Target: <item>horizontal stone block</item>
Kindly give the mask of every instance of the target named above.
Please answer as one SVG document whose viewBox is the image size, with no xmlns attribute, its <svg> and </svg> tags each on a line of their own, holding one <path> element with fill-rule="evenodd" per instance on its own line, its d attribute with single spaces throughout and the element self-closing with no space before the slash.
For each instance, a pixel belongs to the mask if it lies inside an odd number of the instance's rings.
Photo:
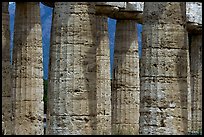
<svg viewBox="0 0 204 137">
<path fill-rule="evenodd" d="M 71 101 L 62 100 L 64 101 L 61 100 L 63 99 L 53 100 L 53 99 L 49 101 L 48 102 L 47 106 L 48 105 L 47 109 L 48 107 L 47 113 L 48 113 L 52 116 L 68 116 L 72 114 L 72 105 L 73 105 Z M 70 98 L 66 98 L 67 100 Z"/>
<path fill-rule="evenodd" d="M 144 2 L 126 2 L 126 7 L 124 11 L 132 11 L 143 12 L 144 4 Z"/>
<path fill-rule="evenodd" d="M 16 110 L 15 113 L 17 114 L 21 114 L 21 113 L 24 114 L 28 114 L 32 113 L 36 115 L 37 114 L 43 117 L 42 113 L 43 111 L 42 112 L 43 108 L 43 100 L 31 101 L 25 101 L 21 100 L 23 101 L 13 100 L 17 102 L 14 102 Z M 19 111 L 20 113 L 18 113 Z M 37 106 L 39 107 L 36 107 Z"/>
<path fill-rule="evenodd" d="M 83 135 L 87 135 L 96 134 L 96 121 L 95 117 L 91 116 L 72 116 L 73 125 L 74 125 L 73 131 L 77 131 L 81 134 Z"/>
<path fill-rule="evenodd" d="M 96 115 L 96 100 L 94 100 L 90 98 L 88 99 L 90 100 L 73 100 L 73 110 L 72 115 Z"/>
<path fill-rule="evenodd" d="M 175 107 L 187 108 L 187 85 L 186 80 L 185 78 L 181 79 L 173 78 L 167 78 L 159 77 L 161 78 L 146 77 L 142 77 L 141 80 L 141 92 L 140 94 L 141 98 L 140 103 L 144 104 L 147 106 L 159 106 L 165 108 L 177 108 Z"/>
<path fill-rule="evenodd" d="M 110 59 L 110 51 L 108 41 L 107 44 L 103 41 L 100 41 L 99 39 L 98 43 L 95 44 L 99 47 L 96 48 L 96 56 L 98 57 L 102 56 L 103 57 L 109 57 Z M 103 44 L 104 44 L 104 46 L 100 46 Z"/>
<path fill-rule="evenodd" d="M 147 133 L 144 134 L 151 134 L 149 131 L 152 131 L 150 130 L 154 125 L 155 129 L 154 134 L 156 133 L 157 134 L 174 134 L 179 131 L 183 125 L 183 123 L 187 124 L 187 115 L 184 115 L 187 113 L 187 110 L 179 110 L 186 113 L 182 113 L 182 116 L 180 112 L 178 116 L 169 115 L 171 116 L 165 114 L 169 114 L 169 113 L 165 111 L 165 109 L 161 111 L 163 112 L 153 112 L 149 114 L 153 117 L 149 117 L 144 112 L 140 117 L 140 127 L 142 127 L 141 130 L 147 132 Z M 178 112 L 174 110 L 173 110 L 174 112 L 172 113 L 176 114 Z M 149 129 L 148 133 L 146 130 L 147 127 Z M 176 131 L 177 129 L 178 131 Z M 143 134 L 145 133 L 141 133 Z"/>
<path fill-rule="evenodd" d="M 106 65 L 106 67 L 108 68 L 108 65 L 110 65 L 110 54 L 109 55 L 104 55 L 104 54 L 102 55 L 102 54 L 101 55 L 98 55 L 96 56 L 96 64 L 99 65 L 98 67 L 100 68 L 100 67 L 103 67 L 103 65 Z M 104 56 L 103 55 L 104 55 Z"/>
<path fill-rule="evenodd" d="M 38 135 L 42 135 L 44 134 L 44 130 L 43 123 L 42 121 L 32 121 L 32 122 L 29 120 L 25 120 L 19 119 L 21 120 L 17 120 L 16 123 L 15 128 L 15 132 L 19 135 L 34 135 L 34 134 Z"/>
<path fill-rule="evenodd" d="M 199 24 L 202 24 L 202 2 L 186 2 L 186 12 L 187 22 L 191 22 Z"/>
<path fill-rule="evenodd" d="M 13 91 L 15 95 L 15 100 L 18 101 L 38 101 L 43 100 L 43 87 L 31 87 L 27 86 L 29 87 L 15 88 L 14 87 Z"/>
<path fill-rule="evenodd" d="M 95 98 L 93 93 L 87 92 L 70 92 L 72 93 L 66 92 L 60 92 L 49 96 L 48 107 L 50 106 L 51 107 L 55 109 L 49 109 L 51 115 L 88 115 L 94 113 L 95 113 L 96 105 L 96 98 Z"/>
<path fill-rule="evenodd" d="M 137 75 L 124 74 L 121 76 L 114 76 L 113 82 L 113 86 L 115 86 L 112 88 L 116 88 L 118 89 L 122 88 L 130 90 L 132 88 L 135 90 L 140 90 L 138 89 L 139 87 L 139 78 L 137 82 Z"/>
<path fill-rule="evenodd" d="M 82 135 L 76 131 L 76 132 L 71 129 L 73 128 L 65 128 L 61 129 L 63 128 L 52 127 L 52 124 L 51 127 L 47 127 L 46 131 L 46 135 L 73 135 L 71 134 L 76 135 Z"/>
<path fill-rule="evenodd" d="M 33 91 L 39 91 L 39 89 L 41 89 L 40 91 L 43 91 L 43 79 L 39 78 L 29 78 L 31 77 L 25 78 L 17 77 L 15 78 L 14 78 L 12 82 L 13 82 L 13 86 L 11 87 L 16 88 L 21 88 L 26 91 L 27 90 L 30 88 L 34 88 L 35 89 L 36 87 L 36 90 Z"/>
<path fill-rule="evenodd" d="M 139 133 L 139 124 L 113 124 L 112 129 L 112 135 L 138 135 Z"/>
<path fill-rule="evenodd" d="M 140 66 L 141 70 L 140 71 L 140 75 L 141 77 L 146 76 L 152 76 L 171 77 L 175 77 L 179 78 L 183 77 L 183 78 L 187 77 L 187 52 L 186 50 L 174 49 L 162 49 L 154 48 L 152 49 L 143 49 L 143 57 L 140 62 Z M 146 58 L 152 58 L 147 60 Z"/>
<path fill-rule="evenodd" d="M 72 120 L 70 115 L 60 115 L 62 116 L 58 115 L 53 115 L 49 116 L 48 114 L 47 119 L 47 127 L 48 129 L 52 128 L 57 130 L 59 129 L 63 129 L 61 130 L 66 129 L 69 131 L 69 128 L 71 132 L 71 130 L 73 125 Z"/>
<path fill-rule="evenodd" d="M 26 66 L 17 66 L 19 67 L 15 67 L 13 70 L 14 74 L 13 72 L 12 78 L 22 78 L 33 79 L 31 78 L 36 79 L 34 78 L 39 79 L 43 79 L 43 69 L 42 67 L 38 68 L 40 67 Z"/>
<path fill-rule="evenodd" d="M 122 108 L 122 105 L 129 105 L 128 108 L 131 108 L 131 106 L 134 108 L 137 103 L 138 106 L 139 102 L 139 97 L 140 99 L 139 93 L 140 95 L 139 90 L 131 89 L 126 88 L 125 90 L 119 90 L 121 91 L 117 90 L 118 91 L 114 90 L 113 90 L 111 94 L 112 94 L 112 102 L 113 100 L 114 104 L 118 104 L 115 106 L 121 105 Z M 132 105 L 130 104 L 133 104 L 133 107 Z"/>
<path fill-rule="evenodd" d="M 134 77 L 134 81 L 138 81 L 136 80 L 139 79 L 139 60 L 138 58 L 134 58 L 130 60 L 129 59 L 125 60 L 126 59 L 122 60 L 118 59 L 116 57 L 114 66 L 115 68 L 114 67 L 115 78 L 116 78 L 120 77 L 122 79 L 123 78 L 127 80 L 127 81 L 133 77 Z"/>
<path fill-rule="evenodd" d="M 108 6 L 112 6 L 121 8 L 125 8 L 126 4 L 126 2 L 98 2 L 97 1 L 96 6 L 101 5 Z"/>
<path fill-rule="evenodd" d="M 140 134 L 145 135 L 153 135 L 157 134 L 158 135 L 165 135 L 163 134 L 168 135 L 177 135 L 175 134 L 183 135 L 188 134 L 183 131 L 181 131 L 180 132 L 181 128 L 180 129 L 181 125 L 176 125 L 180 127 L 179 128 L 175 126 L 172 125 L 168 127 L 158 127 L 154 125 L 152 126 L 143 126 L 142 130 L 141 128 L 140 130 Z"/>
<path fill-rule="evenodd" d="M 154 48 L 154 47 L 159 48 L 164 48 L 181 49 L 187 49 L 187 41 L 186 43 L 187 38 L 187 34 L 182 26 L 179 25 L 181 24 L 174 25 L 176 24 L 167 24 L 163 25 L 155 24 L 148 24 L 150 25 L 145 25 L 143 28 L 143 48 L 151 47 Z"/>
<path fill-rule="evenodd" d="M 114 122 L 116 124 L 139 124 L 139 107 L 138 109 L 134 108 L 135 109 L 123 109 L 119 110 L 122 112 L 120 113 L 115 113 L 115 115 L 117 115 Z M 137 111 L 134 111 L 135 110 Z"/>
<path fill-rule="evenodd" d="M 103 78 L 105 79 L 99 78 L 101 79 L 97 79 L 96 82 L 96 90 L 100 92 L 107 92 L 107 94 L 111 93 L 111 81 L 112 80 L 108 79 Z"/>
</svg>

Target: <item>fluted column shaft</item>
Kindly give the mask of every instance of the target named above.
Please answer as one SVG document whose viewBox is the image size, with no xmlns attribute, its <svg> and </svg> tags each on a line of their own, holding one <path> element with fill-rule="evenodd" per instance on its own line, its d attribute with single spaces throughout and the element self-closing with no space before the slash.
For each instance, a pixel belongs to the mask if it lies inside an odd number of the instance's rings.
<svg viewBox="0 0 204 137">
<path fill-rule="evenodd" d="M 190 38 L 191 38 L 190 49 L 190 63 L 191 81 L 190 79 L 191 85 L 191 121 L 189 121 L 191 126 L 190 130 L 196 132 L 197 132 L 202 129 L 202 34 L 192 34 Z"/>
<path fill-rule="evenodd" d="M 108 26 L 108 21 L 106 16 L 102 16 L 98 15 L 97 17 L 96 15 L 97 34 L 97 38 L 96 47 L 97 45 L 96 54 L 96 93 L 97 113 L 97 134 L 100 135 L 111 134 L 111 94 L 110 67 L 110 50 L 109 45 Z"/>
<path fill-rule="evenodd" d="M 187 92 L 188 94 L 187 87 L 187 33 L 184 27 L 186 22 L 185 11 L 186 7 L 184 2 L 144 2 L 144 20 L 142 40 L 142 56 L 140 68 L 141 83 L 140 102 L 140 134 L 157 134 L 155 135 L 164 134 L 187 134 Z"/>
<path fill-rule="evenodd" d="M 12 76 L 13 84 L 14 102 L 15 110 L 14 115 L 15 119 L 14 124 L 15 134 L 20 135 L 18 134 L 25 135 L 39 135 L 43 134 L 43 117 L 44 113 L 43 108 L 43 75 L 42 52 L 42 35 L 40 19 L 40 9 L 39 2 L 17 2 L 16 5 L 15 23 L 14 32 L 14 36 L 13 59 L 13 72 Z"/>
<path fill-rule="evenodd" d="M 12 129 L 11 125 L 12 113 L 12 100 L 11 102 L 12 97 L 11 86 L 12 86 L 11 81 L 11 76 L 10 65 L 11 67 L 10 58 L 10 36 L 9 25 L 10 23 L 9 18 L 9 14 L 8 7 L 9 3 L 7 2 L 2 2 L 2 117 L 2 129 L 4 132 L 4 134 L 13 134 L 11 133 Z"/>
<path fill-rule="evenodd" d="M 50 52 L 48 93 L 47 124 L 47 129 L 46 134 L 64 135 L 71 134 L 83 134 L 83 135 L 96 133 L 96 55 L 96 48 L 95 44 L 96 34 L 95 9 L 93 3 L 85 2 L 55 2 L 55 5 L 53 15 L 53 21 L 51 35 L 51 43 Z"/>
<path fill-rule="evenodd" d="M 192 108 L 191 101 L 192 103 L 191 98 L 192 100 L 191 93 L 191 84 L 190 79 L 191 81 L 190 66 L 190 48 L 189 51 L 187 53 L 187 93 L 188 91 L 187 96 L 187 104 L 188 118 L 188 132 L 191 131 L 191 121 L 192 117 L 191 119 L 192 111 L 191 106 Z M 188 38 L 188 48 L 190 43 L 189 42 L 189 35 Z"/>
<path fill-rule="evenodd" d="M 116 27 L 115 45 L 114 52 L 114 65 L 112 95 L 112 130 L 112 134 L 138 134 L 139 124 L 139 66 L 138 43 L 136 22 L 132 20 L 117 20 Z"/>
</svg>

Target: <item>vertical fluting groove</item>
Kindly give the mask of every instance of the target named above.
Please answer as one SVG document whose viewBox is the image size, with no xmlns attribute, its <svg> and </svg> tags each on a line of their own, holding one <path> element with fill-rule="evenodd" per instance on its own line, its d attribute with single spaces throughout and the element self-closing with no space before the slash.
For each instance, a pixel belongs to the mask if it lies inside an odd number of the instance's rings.
<svg viewBox="0 0 204 137">
<path fill-rule="evenodd" d="M 14 134 L 31 135 L 38 135 L 43 134 L 43 92 L 42 59 L 42 34 L 40 22 L 40 7 L 38 2 L 34 2 L 26 3 L 20 2 L 19 4 L 17 1 L 16 6 L 15 25 L 14 32 L 14 36 L 13 59 L 13 64 L 12 73 L 14 99 L 13 100 L 15 109 L 14 116 Z"/>
<path fill-rule="evenodd" d="M 29 53 L 26 51 L 26 49 L 28 46 L 26 43 L 25 48 L 23 46 L 22 49 L 23 49 L 21 53 L 21 55 L 22 61 L 24 57 L 26 59 L 25 66 L 24 74 L 25 72 L 25 74 L 29 74 L 28 71 L 29 67 L 28 69 L 28 60 L 27 62 L 29 55 L 27 54 L 23 55 L 24 51 L 25 53 Z M 22 102 L 21 103 L 23 104 L 23 98 L 27 99 L 26 98 L 26 92 L 28 92 L 26 85 L 27 83 L 27 78 L 24 79 L 26 80 L 22 83 L 24 84 L 21 89 L 22 89 L 22 99 L 21 97 Z M 24 116 L 25 114 L 25 117 L 28 112 L 29 114 L 29 110 L 26 110 L 26 106 L 29 104 L 25 103 L 24 104 L 25 104 L 22 108 L 22 115 Z M 26 5 L 26 9 L 25 13 L 28 13 L 29 11 L 30 10 L 31 13 L 33 13 L 32 7 L 28 7 Z M 31 30 L 31 25 L 28 25 L 26 28 L 26 32 L 29 32 L 30 28 Z M 29 23 L 29 19 L 28 21 L 27 19 L 25 24 L 28 24 Z M 26 36 L 25 41 L 28 41 L 28 36 Z M 29 56 L 32 56 L 33 49 L 31 49 L 31 55 Z M 24 65 L 24 63 L 21 62 L 21 65 Z M 34 28 L 33 32 L 35 33 L 35 30 Z M 34 33 L 33 37 L 35 37 L 35 35 Z M 31 40 L 30 42 L 32 43 L 33 41 Z M 36 19 L 32 17 L 34 20 Z M 29 80 L 33 80 L 32 78 Z M 33 65 L 32 62 L 31 65 Z M 29 8 L 31 9 L 27 9 Z M 31 74 L 32 76 L 32 73 Z"/>
<path fill-rule="evenodd" d="M 96 81 L 96 74 L 95 67 L 96 69 L 95 50 L 95 25 L 94 16 L 95 12 L 93 3 L 81 2 L 55 2 L 55 6 L 53 14 L 53 19 L 50 56 L 51 58 L 49 64 L 49 85 L 48 92 L 49 96 L 48 98 L 49 102 L 48 127 L 46 133 L 47 134 L 65 135 L 72 134 L 94 134 L 96 126 L 96 114 L 95 110 L 96 106 L 95 99 L 95 90 L 96 86 L 94 82 Z M 57 52 L 61 53 L 58 58 Z M 59 37 L 60 41 L 56 41 Z M 57 89 L 54 87 L 58 87 Z"/>
<path fill-rule="evenodd" d="M 80 44 L 79 49 L 80 49 L 79 52 L 79 58 L 80 56 L 79 61 L 79 69 L 80 67 L 79 72 L 79 79 L 83 80 L 82 79 L 82 74 L 83 76 L 82 69 L 82 63 L 81 59 L 82 55 L 82 47 Z M 82 101 L 80 101 L 79 104 L 79 113 L 81 114 L 82 113 L 82 109 L 81 105 Z M 80 89 L 82 89 L 81 84 L 78 85 L 80 85 L 79 88 Z M 77 25 L 76 27 L 78 27 Z M 74 27 L 75 27 L 75 26 L 74 25 Z M 80 26 L 79 25 L 79 27 L 80 27 Z"/>
<path fill-rule="evenodd" d="M 2 130 L 3 134 L 10 135 L 12 134 L 12 93 L 11 74 L 10 53 L 10 32 L 9 27 L 10 21 L 8 8 L 9 4 L 8 2 L 2 2 Z"/>
<path fill-rule="evenodd" d="M 68 60 L 68 54 L 70 51 L 73 52 L 73 47 L 71 48 L 69 52 L 68 51 L 68 47 L 66 47 L 65 53 L 66 55 L 65 62 L 68 62 L 69 58 Z M 63 100 L 64 104 L 62 104 L 66 107 L 63 109 L 67 110 L 65 109 L 68 108 L 68 105 L 66 101 L 64 100 L 66 99 Z M 70 95 L 66 94 L 66 90 L 64 90 L 64 95 L 67 100 L 69 97 L 69 96 Z M 68 63 L 66 63 L 65 67 L 66 65 L 66 68 L 70 67 Z M 68 87 L 67 81 L 65 84 L 65 87 Z M 65 37 L 65 40 L 68 41 L 68 39 L 69 38 Z M 72 106 L 70 105 L 71 110 L 70 108 L 71 112 L 72 110 Z M 71 56 L 70 57 L 73 61 L 73 57 Z M 69 31 L 69 28 L 67 28 L 67 31 Z M 69 27 L 69 23 L 67 23 L 68 25 Z M 68 113 L 67 111 L 66 113 Z M 72 70 L 72 67 L 71 68 Z"/>
<path fill-rule="evenodd" d="M 101 135 L 110 135 L 111 133 L 111 92 L 110 73 L 110 55 L 109 44 L 108 31 L 108 27 L 107 16 L 97 15 L 96 18 L 96 26 L 97 36 L 96 34 L 97 39 L 96 44 L 97 42 L 96 57 L 96 93 L 97 113 L 97 125 L 96 130 L 97 130 L 96 134 Z"/>
<path fill-rule="evenodd" d="M 139 122 L 139 61 L 137 35 L 136 22 L 131 20 L 117 20 L 116 27 L 115 47 L 114 54 L 114 72 L 112 98 L 112 134 L 138 134 L 139 126 L 138 128 Z M 133 95 L 135 96 L 131 96 L 131 94 Z"/>
<path fill-rule="evenodd" d="M 190 52 L 190 74 L 191 94 L 191 119 L 190 132 L 197 132 L 201 130 L 202 128 L 202 83 L 202 61 L 202 34 L 198 34 L 200 33 L 196 34 L 189 34 L 191 35 Z"/>
<path fill-rule="evenodd" d="M 190 37 L 190 36 L 188 33 L 188 44 L 189 50 L 187 54 L 187 77 L 188 91 L 187 97 L 188 99 L 188 105 L 187 103 L 188 107 L 187 110 L 188 108 L 188 134 L 191 130 L 191 123 L 192 125 L 191 121 L 192 117 L 191 118 L 192 112 L 192 108 L 191 103 L 192 99 L 191 94 L 191 83 L 190 78 L 191 80 L 190 76 L 191 78 L 190 71 L 190 48 L 191 50 L 190 45 L 190 40 L 191 42 Z"/>
<path fill-rule="evenodd" d="M 130 106 L 133 104 L 127 105 L 126 103 L 127 110 L 128 110 L 130 111 L 126 111 L 127 119 L 131 119 L 130 114 L 132 111 Z M 128 58 L 129 56 L 128 61 L 127 63 L 126 61 L 126 67 L 127 65 L 130 70 L 129 69 L 130 73 L 132 71 L 131 68 L 132 70 L 131 64 L 133 64 L 133 59 L 132 61 L 129 55 Z M 126 80 L 129 84 L 132 80 L 131 79 L 131 77 L 126 77 Z M 127 89 L 126 93 L 127 91 L 127 95 L 126 98 L 130 98 L 131 96 L 130 97 L 130 93 Z M 127 38 L 127 41 L 130 41 L 130 37 L 131 37 L 130 33 L 127 34 L 129 34 Z M 131 30 L 132 29 L 131 26 L 128 26 L 128 30 Z M 130 125 L 126 128 L 131 129 L 131 126 Z M 133 27 L 137 28 L 136 27 L 136 22 Z M 134 39 L 139 39 L 137 37 Z M 135 33 L 137 33 L 136 31 Z M 136 42 L 138 42 L 137 40 Z M 134 55 L 134 52 L 133 53 Z M 133 72 L 134 74 L 134 71 Z"/>
<path fill-rule="evenodd" d="M 185 11 L 185 3 L 180 2 L 176 2 L 146 3 L 145 1 L 144 8 L 144 20 L 142 40 L 143 40 L 142 55 L 140 69 L 140 81 L 141 85 L 140 100 L 141 105 L 140 108 L 140 120 L 139 124 L 140 128 L 140 134 L 187 134 L 187 50 L 187 33 L 184 27 L 186 22 Z"/>
<path fill-rule="evenodd" d="M 76 49 L 74 45 L 73 48 L 73 65 L 72 66 L 73 72 L 74 74 L 75 72 L 74 69 L 75 71 L 75 66 L 76 62 L 75 58 L 77 50 Z M 73 97 L 74 91 L 75 90 L 72 90 L 72 92 L 70 96 L 71 96 L 71 104 L 70 102 L 71 106 L 71 112 L 75 111 L 74 110 L 74 100 L 73 99 L 74 95 Z M 75 84 L 76 86 L 75 82 L 76 84 L 75 80 L 76 78 L 75 74 L 73 76 L 73 81 L 72 79 L 73 86 L 70 88 L 73 89 L 75 89 Z M 75 40 L 75 31 L 74 31 L 73 30 L 73 28 L 68 31 L 72 31 L 73 31 L 73 32 L 73 34 L 71 38 L 72 38 L 74 42 Z M 75 131 L 76 129 L 73 123 L 70 124 L 72 124 L 71 129 L 71 131 Z M 75 22 L 76 22 L 74 17 L 73 20 Z M 72 23 L 70 22 L 69 22 L 70 24 Z"/>
</svg>

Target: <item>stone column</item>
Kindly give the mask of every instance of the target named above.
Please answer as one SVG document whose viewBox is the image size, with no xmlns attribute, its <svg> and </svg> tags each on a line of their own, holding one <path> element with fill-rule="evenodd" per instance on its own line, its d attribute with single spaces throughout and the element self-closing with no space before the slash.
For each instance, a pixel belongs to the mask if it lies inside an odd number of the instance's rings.
<svg viewBox="0 0 204 137">
<path fill-rule="evenodd" d="M 107 17 L 102 15 L 98 15 L 97 17 L 96 15 L 97 35 L 97 41 L 96 46 L 97 44 L 96 57 L 96 93 L 97 113 L 97 134 L 102 135 L 112 134 L 111 133 L 111 93 L 110 66 L 110 52 L 109 45 L 108 26 L 108 22 Z"/>
<path fill-rule="evenodd" d="M 46 134 L 64 135 L 73 134 L 79 134 L 83 135 L 96 133 L 96 48 L 95 44 L 96 34 L 95 9 L 93 3 L 85 2 L 55 2 L 55 5 L 53 13 L 53 21 L 51 35 L 50 60 L 49 65 L 49 73 L 48 80 L 49 78 L 48 89 L 47 124 L 47 129 Z"/>
<path fill-rule="evenodd" d="M 44 130 L 43 125 L 43 75 L 42 52 L 42 35 L 40 19 L 40 9 L 39 2 L 17 2 L 16 5 L 15 23 L 14 32 L 14 36 L 13 59 L 13 71 L 12 78 L 13 82 L 14 102 L 15 109 L 14 115 L 15 119 L 14 123 L 13 128 L 15 128 L 15 134 L 20 135 L 42 135 Z"/>
<path fill-rule="evenodd" d="M 141 72 L 140 73 L 141 78 L 140 107 L 140 134 L 154 134 L 158 135 L 163 134 L 187 134 L 187 92 L 188 94 L 187 87 L 187 33 L 185 29 L 185 8 L 186 10 L 185 2 L 145 2 L 143 16 L 144 14 L 144 20 L 142 40 L 143 45 L 142 46 Z"/>
<path fill-rule="evenodd" d="M 132 20 L 117 20 L 116 27 L 115 45 L 114 54 L 114 70 L 113 74 L 112 107 L 112 134 L 138 134 L 139 124 L 139 61 L 137 33 L 136 22 Z"/>
<path fill-rule="evenodd" d="M 10 23 L 9 18 L 9 14 L 8 7 L 9 3 L 7 2 L 2 2 L 2 131 L 4 131 L 4 134 L 13 134 L 11 133 L 12 129 L 11 125 L 12 119 L 12 104 L 11 97 L 12 99 L 11 85 L 12 87 L 11 80 L 11 73 L 10 69 L 11 65 L 10 60 L 10 34 L 9 25 Z"/>
<path fill-rule="evenodd" d="M 191 128 L 191 132 L 197 132 L 200 130 L 202 130 L 202 34 L 192 34 L 190 38 L 191 38 L 190 49 L 190 62 L 191 80 L 191 124 L 190 122 Z"/>
</svg>

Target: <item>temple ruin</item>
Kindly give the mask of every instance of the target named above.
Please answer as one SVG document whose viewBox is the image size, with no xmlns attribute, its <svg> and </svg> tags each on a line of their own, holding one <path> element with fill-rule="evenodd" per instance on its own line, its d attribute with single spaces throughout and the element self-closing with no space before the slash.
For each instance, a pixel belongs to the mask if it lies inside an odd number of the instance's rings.
<svg viewBox="0 0 204 137">
<path fill-rule="evenodd" d="M 48 86 L 48 99 L 47 108 L 46 131 L 44 131 L 43 120 L 44 112 L 43 91 L 42 34 L 40 18 L 40 9 L 39 2 L 16 2 L 13 57 L 12 64 L 10 62 L 10 39 L 8 2 L 2 2 L 2 130 L 3 134 L 14 135 L 64 135 L 180 135 L 185 135 L 202 130 L 202 2 L 52 2 L 42 2 L 42 4 L 53 8 L 53 13 L 51 35 Z M 117 20 L 115 38 L 113 70 L 113 76 L 111 79 L 110 64 L 110 55 L 108 29 L 108 18 L 112 18 Z M 136 24 L 143 24 L 142 37 L 142 55 L 139 60 L 138 38 Z"/>
</svg>

